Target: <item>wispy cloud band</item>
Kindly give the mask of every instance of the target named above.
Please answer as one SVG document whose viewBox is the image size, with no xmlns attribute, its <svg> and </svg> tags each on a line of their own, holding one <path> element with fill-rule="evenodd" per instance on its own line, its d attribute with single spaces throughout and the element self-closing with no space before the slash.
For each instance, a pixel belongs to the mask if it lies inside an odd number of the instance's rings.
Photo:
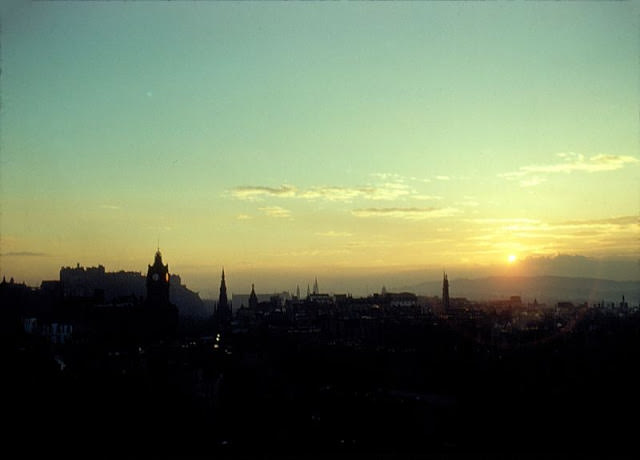
<svg viewBox="0 0 640 460">
<path fill-rule="evenodd" d="M 545 165 L 532 165 L 522 166 L 516 171 L 498 174 L 499 177 L 503 177 L 509 180 L 513 180 L 520 179 L 520 186 L 527 187 L 538 185 L 546 180 L 542 175 L 549 174 L 583 172 L 592 173 L 618 170 L 632 164 L 638 163 L 640 160 L 632 156 L 624 155 L 599 154 L 586 159 L 584 155 L 571 152 L 555 154 L 563 161 Z"/>
<path fill-rule="evenodd" d="M 0 254 L 0 256 L 7 257 L 47 257 L 50 255 L 49 254 L 41 252 L 23 251 L 17 251 L 13 252 L 8 252 Z"/>
<path fill-rule="evenodd" d="M 267 217 L 283 218 L 287 218 L 291 216 L 291 211 L 286 209 L 279 206 L 270 206 L 266 207 L 259 208 Z"/>
<path fill-rule="evenodd" d="M 320 200 L 349 202 L 359 198 L 363 199 L 387 201 L 410 195 L 412 192 L 407 185 L 400 183 L 391 182 L 375 186 L 348 187 L 342 186 L 320 186 L 303 189 L 288 185 L 282 185 L 278 187 L 254 186 L 241 186 L 233 188 L 229 193 L 233 198 L 250 201 L 260 201 L 267 197 L 294 198 L 310 200 Z"/>
<path fill-rule="evenodd" d="M 410 220 L 422 220 L 434 218 L 449 217 L 460 213 L 460 210 L 451 207 L 445 208 L 416 208 L 390 207 L 388 208 L 372 208 L 356 209 L 352 211 L 353 216 L 366 218 L 371 217 L 383 217 Z"/>
</svg>

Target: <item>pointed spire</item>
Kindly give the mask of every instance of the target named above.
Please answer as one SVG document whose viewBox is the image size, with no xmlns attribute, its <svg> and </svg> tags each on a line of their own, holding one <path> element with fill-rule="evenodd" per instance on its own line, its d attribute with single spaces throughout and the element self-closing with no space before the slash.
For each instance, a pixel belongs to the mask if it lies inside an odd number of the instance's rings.
<svg viewBox="0 0 640 460">
<path fill-rule="evenodd" d="M 224 290 L 225 297 L 226 299 L 226 286 L 224 270 L 223 268 L 222 272 L 220 288 L 221 296 Z"/>
<path fill-rule="evenodd" d="M 230 313 L 227 294 L 226 281 L 225 283 L 224 268 L 222 272 L 220 287 L 219 291 L 218 310 L 218 315 L 220 323 L 224 323 L 230 319 Z"/>
<path fill-rule="evenodd" d="M 447 274 L 446 272 L 443 272 L 443 277 L 442 298 L 442 303 L 445 309 L 448 309 L 450 304 L 449 291 L 449 286 Z"/>
<path fill-rule="evenodd" d="M 255 288 L 253 282 L 250 296 L 249 297 L 249 308 L 253 309 L 257 308 L 258 303 L 257 298 L 257 296 L 255 292 Z"/>
<path fill-rule="evenodd" d="M 319 291 L 317 278 L 316 276 L 314 283 L 313 290 L 313 294 L 319 294 Z"/>
</svg>

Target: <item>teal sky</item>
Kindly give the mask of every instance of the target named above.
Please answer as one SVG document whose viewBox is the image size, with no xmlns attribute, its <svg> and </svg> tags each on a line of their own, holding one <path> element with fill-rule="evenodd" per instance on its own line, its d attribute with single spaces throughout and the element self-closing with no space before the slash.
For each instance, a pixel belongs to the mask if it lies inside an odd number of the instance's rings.
<svg viewBox="0 0 640 460">
<path fill-rule="evenodd" d="M 189 275 L 218 274 L 221 265 L 250 279 L 252 271 L 292 270 L 308 274 L 321 267 L 332 270 L 506 265 L 507 258 L 577 254 L 600 259 L 638 258 L 639 162 L 638 112 L 640 11 L 636 2 L 373 2 L 340 3 L 300 2 L 22 2 L 2 6 L 1 53 L 1 274 L 36 284 L 43 278 L 56 278 L 60 265 L 103 263 L 109 269 L 143 270 L 151 260 L 159 237 L 166 261 L 189 282 Z M 285 279 L 282 289 L 299 281 Z"/>
</svg>

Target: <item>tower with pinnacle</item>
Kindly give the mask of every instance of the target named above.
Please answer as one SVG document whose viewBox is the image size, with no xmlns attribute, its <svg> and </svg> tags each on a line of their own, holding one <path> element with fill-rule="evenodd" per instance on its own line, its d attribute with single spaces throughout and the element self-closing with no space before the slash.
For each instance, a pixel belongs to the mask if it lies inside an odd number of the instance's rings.
<svg viewBox="0 0 640 460">
<path fill-rule="evenodd" d="M 148 271 L 146 279 L 146 288 L 147 294 L 143 312 L 142 323 L 139 331 L 145 340 L 154 341 L 164 341 L 174 339 L 177 333 L 178 317 L 178 308 L 170 302 L 170 277 L 168 265 L 163 263 L 162 259 L 162 255 L 158 247 L 155 254 L 154 263 L 148 266 Z"/>
<path fill-rule="evenodd" d="M 149 305 L 165 307 L 169 305 L 170 274 L 169 276 L 168 264 L 163 264 L 161 252 L 160 253 L 159 247 L 156 252 L 153 265 L 149 265 L 146 281 L 147 298 L 147 302 Z"/>
<path fill-rule="evenodd" d="M 257 309 L 258 305 L 258 301 L 257 296 L 255 292 L 255 288 L 253 283 L 252 288 L 249 299 L 249 308 L 255 310 Z"/>
<path fill-rule="evenodd" d="M 449 310 L 450 306 L 449 289 L 449 285 L 448 278 L 446 272 L 444 272 L 443 277 L 442 299 L 442 303 L 445 310 Z"/>
<path fill-rule="evenodd" d="M 222 271 L 220 287 L 219 292 L 219 297 L 216 311 L 217 315 L 218 323 L 221 328 L 225 328 L 230 324 L 231 320 L 231 309 L 228 301 L 226 283 L 224 269 L 223 267 Z"/>
</svg>

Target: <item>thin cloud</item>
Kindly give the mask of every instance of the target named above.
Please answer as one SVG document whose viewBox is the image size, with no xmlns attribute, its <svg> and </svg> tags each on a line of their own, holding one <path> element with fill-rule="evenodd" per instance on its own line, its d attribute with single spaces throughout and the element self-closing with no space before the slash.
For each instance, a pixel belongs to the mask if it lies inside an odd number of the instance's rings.
<svg viewBox="0 0 640 460">
<path fill-rule="evenodd" d="M 577 226 L 588 227 L 606 225 L 636 225 L 640 224 L 640 216 L 619 216 L 621 217 L 607 218 L 603 219 L 581 220 L 559 222 L 558 225 L 571 226 Z"/>
<path fill-rule="evenodd" d="M 234 198 L 249 201 L 260 201 L 267 197 L 294 198 L 310 200 L 319 200 L 349 202 L 358 198 L 372 200 L 388 201 L 411 195 L 412 191 L 404 184 L 396 182 L 390 182 L 375 186 L 350 187 L 338 186 L 320 186 L 302 189 L 287 185 L 283 185 L 279 187 L 253 186 L 243 186 L 234 188 L 230 191 L 230 195 Z"/>
<path fill-rule="evenodd" d="M 530 223 L 539 223 L 540 221 L 536 219 L 524 218 L 479 218 L 475 219 L 468 219 L 467 222 L 483 224 L 507 224 Z"/>
<path fill-rule="evenodd" d="M 436 176 L 436 179 L 444 181 L 446 181 L 450 180 L 450 177 L 445 175 L 438 175 L 440 176 Z"/>
<path fill-rule="evenodd" d="M 356 209 L 352 211 L 352 214 L 357 217 L 361 217 L 365 218 L 370 217 L 386 217 L 409 220 L 421 220 L 444 217 L 449 217 L 458 214 L 460 210 L 453 208 L 409 208 L 392 207 L 388 208 L 374 208 Z"/>
<path fill-rule="evenodd" d="M 8 252 L 0 254 L 0 256 L 7 257 L 48 257 L 50 254 L 45 253 L 41 252 L 21 251 L 18 251 L 14 252 Z"/>
<path fill-rule="evenodd" d="M 266 216 L 278 218 L 287 218 L 291 216 L 291 211 L 281 207 L 277 206 L 271 206 L 259 208 Z"/>
<path fill-rule="evenodd" d="M 569 174 L 576 172 L 583 172 L 592 173 L 618 170 L 628 166 L 639 162 L 640 160 L 632 156 L 624 155 L 598 154 L 587 159 L 583 154 L 579 154 L 572 152 L 559 153 L 555 156 L 561 158 L 562 162 L 544 165 L 529 165 L 520 167 L 517 171 L 514 171 L 498 174 L 498 176 L 510 180 L 521 179 L 519 184 L 523 187 L 529 187 L 538 185 L 547 180 L 539 174 L 556 174 L 560 173 Z"/>
<path fill-rule="evenodd" d="M 292 197 L 296 195 L 296 188 L 288 185 L 283 185 L 279 187 L 253 186 L 242 186 L 232 189 L 230 193 L 234 198 L 251 201 L 261 200 L 264 196 Z"/>
<path fill-rule="evenodd" d="M 299 195 L 300 198 L 313 200 L 318 199 L 322 199 L 330 201 L 350 201 L 356 198 L 367 197 L 373 196 L 377 190 L 375 187 L 363 187 L 357 188 L 334 186 L 323 186 L 319 187 L 315 187 L 302 191 Z"/>
<path fill-rule="evenodd" d="M 582 154 L 569 153 L 557 155 L 565 160 L 564 162 L 548 165 L 532 165 L 519 168 L 524 172 L 559 173 L 569 173 L 577 171 L 591 172 L 610 171 L 620 169 L 628 164 L 632 164 L 639 161 L 635 158 L 630 156 L 612 155 L 606 155 L 602 154 L 594 156 L 586 161 Z"/>
<path fill-rule="evenodd" d="M 610 218 L 553 222 L 546 222 L 529 219 L 485 219 L 467 220 L 474 223 L 484 224 L 485 228 L 478 234 L 467 236 L 464 240 L 475 245 L 476 248 L 487 247 L 499 249 L 505 244 L 510 245 L 517 243 L 525 252 L 541 252 L 579 250 L 587 253 L 594 254 L 614 251 L 620 255 L 631 253 L 637 246 L 637 235 L 640 228 L 640 222 L 637 216 L 621 216 Z"/>
<path fill-rule="evenodd" d="M 378 178 L 384 180 L 390 180 L 390 179 L 398 182 L 402 182 L 404 179 L 402 176 L 396 173 L 371 173 L 370 176 Z"/>
</svg>

